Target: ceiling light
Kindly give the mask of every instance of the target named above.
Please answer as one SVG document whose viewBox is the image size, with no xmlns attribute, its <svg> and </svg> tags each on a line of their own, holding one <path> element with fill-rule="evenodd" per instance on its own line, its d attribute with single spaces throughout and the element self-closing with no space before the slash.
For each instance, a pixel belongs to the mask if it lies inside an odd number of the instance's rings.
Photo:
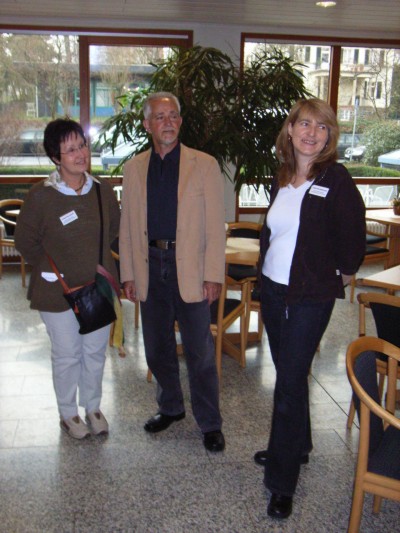
<svg viewBox="0 0 400 533">
<path fill-rule="evenodd" d="M 332 7 L 336 6 L 337 1 L 318 1 L 317 3 L 316 1 L 316 6 L 328 8 L 326 7 Z"/>
</svg>

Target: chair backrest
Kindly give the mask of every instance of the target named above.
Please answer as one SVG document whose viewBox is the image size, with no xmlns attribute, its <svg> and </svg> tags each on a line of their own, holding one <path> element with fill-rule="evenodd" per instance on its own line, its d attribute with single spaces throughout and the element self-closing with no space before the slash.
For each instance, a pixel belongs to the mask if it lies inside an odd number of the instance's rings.
<svg viewBox="0 0 400 533">
<path fill-rule="evenodd" d="M 395 416 L 396 386 L 400 360 L 400 348 L 382 339 L 375 337 L 360 337 L 348 346 L 346 357 L 347 374 L 353 390 L 356 406 L 359 412 L 360 424 L 360 431 L 357 464 L 348 533 L 359 533 L 365 491 L 374 494 L 374 512 L 379 512 L 381 497 L 388 498 L 400 501 L 400 419 Z M 384 354 L 388 361 L 388 374 L 386 408 L 381 406 L 376 378 L 376 357 L 378 353 Z"/>
<path fill-rule="evenodd" d="M 373 196 L 370 202 L 370 205 L 388 205 L 390 200 L 394 196 L 395 192 L 395 187 L 392 185 L 383 185 L 385 186 L 380 186 L 375 189 Z"/>
<path fill-rule="evenodd" d="M 357 297 L 360 304 L 360 335 L 365 335 L 365 317 L 361 316 L 365 313 L 365 307 L 371 308 L 375 323 L 378 337 L 400 347 L 400 297 L 379 293 L 360 293 Z"/>
<path fill-rule="evenodd" d="M 5 237 L 9 238 L 14 236 L 14 234 L 16 223 L 16 217 L 13 218 L 11 215 L 7 215 L 6 212 L 12 210 L 16 210 L 20 209 L 24 202 L 23 200 L 19 199 L 6 199 L 4 200 L 0 200 L 0 219 L 3 223 L 5 231 Z"/>
<path fill-rule="evenodd" d="M 370 421 L 370 414 L 373 413 L 381 422 L 375 427 L 382 427 L 382 422 L 385 428 L 391 425 L 400 431 L 400 419 L 395 416 L 396 394 L 397 376 L 400 360 L 400 348 L 382 339 L 367 336 L 358 338 L 348 346 L 346 357 L 347 374 L 354 393 L 360 403 L 360 440 L 364 430 L 363 425 L 368 433 L 367 448 L 369 443 Z M 376 378 L 376 353 L 384 354 L 388 359 L 388 375 L 386 407 L 381 406 Z M 379 435 L 383 435 L 379 428 Z"/>
<path fill-rule="evenodd" d="M 237 222 L 232 222 L 228 223 L 228 228 L 229 236 L 234 237 L 238 237 L 258 239 L 260 237 L 260 233 L 262 228 L 262 224 L 257 223 L 248 221 L 241 221 Z"/>
</svg>

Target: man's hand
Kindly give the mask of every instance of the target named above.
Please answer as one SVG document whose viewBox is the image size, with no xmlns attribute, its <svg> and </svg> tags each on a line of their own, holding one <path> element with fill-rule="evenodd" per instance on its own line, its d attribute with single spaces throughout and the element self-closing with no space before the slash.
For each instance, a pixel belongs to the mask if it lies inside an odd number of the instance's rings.
<svg viewBox="0 0 400 533">
<path fill-rule="evenodd" d="M 123 283 L 123 289 L 127 299 L 132 302 L 136 302 L 137 301 L 136 292 L 135 282 L 133 281 L 127 281 Z"/>
<path fill-rule="evenodd" d="M 222 284 L 220 283 L 211 282 L 205 281 L 203 285 L 203 289 L 204 299 L 208 300 L 209 305 L 214 301 L 218 299 L 221 293 L 222 288 Z"/>
</svg>

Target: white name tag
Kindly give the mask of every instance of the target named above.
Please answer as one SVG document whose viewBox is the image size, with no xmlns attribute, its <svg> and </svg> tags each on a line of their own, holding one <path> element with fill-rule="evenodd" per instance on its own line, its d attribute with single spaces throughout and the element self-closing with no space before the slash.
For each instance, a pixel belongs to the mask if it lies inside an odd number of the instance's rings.
<svg viewBox="0 0 400 533">
<path fill-rule="evenodd" d="M 310 194 L 325 198 L 329 191 L 329 188 L 317 185 L 313 185 L 310 189 Z"/>
<path fill-rule="evenodd" d="M 61 221 L 64 226 L 72 222 L 77 219 L 79 218 L 74 210 L 60 217 L 60 219 Z"/>
<path fill-rule="evenodd" d="M 46 281 L 50 282 L 54 282 L 58 280 L 58 279 L 55 273 L 53 272 L 41 272 L 41 277 L 45 279 Z M 62 275 L 61 273 L 61 277 L 64 277 L 63 273 Z"/>
</svg>

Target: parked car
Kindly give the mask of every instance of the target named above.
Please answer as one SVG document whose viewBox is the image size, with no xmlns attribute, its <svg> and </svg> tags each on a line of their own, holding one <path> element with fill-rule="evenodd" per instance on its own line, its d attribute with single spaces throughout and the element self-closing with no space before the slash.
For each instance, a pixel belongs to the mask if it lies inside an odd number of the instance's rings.
<svg viewBox="0 0 400 533">
<path fill-rule="evenodd" d="M 43 145 L 44 133 L 44 129 L 25 129 L 27 130 L 22 130 L 15 140 L 11 143 L 11 150 L 13 154 L 18 155 L 35 155 L 39 154 L 41 155 L 45 154 Z"/>
<path fill-rule="evenodd" d="M 107 170 L 109 166 L 115 166 L 119 165 L 121 161 L 125 158 L 138 150 L 141 150 L 147 146 L 149 146 L 149 142 L 147 138 L 135 140 L 135 144 L 123 141 L 123 140 L 115 147 L 114 151 L 110 148 L 105 149 L 101 153 L 100 159 L 104 170 Z"/>
<path fill-rule="evenodd" d="M 115 129 L 115 127 L 111 127 L 108 131 L 104 133 L 97 131 L 91 133 L 90 142 L 91 154 L 99 154 L 103 151 L 108 150 L 111 144 L 111 140 Z M 123 136 L 121 135 L 119 139 L 119 143 L 123 141 Z"/>
<path fill-rule="evenodd" d="M 378 161 L 380 165 L 380 167 L 387 168 L 395 169 L 396 170 L 400 170 L 400 149 L 380 155 L 378 158 Z"/>
<path fill-rule="evenodd" d="M 366 147 L 365 145 L 358 145 L 360 146 L 356 146 L 353 148 L 350 147 L 345 150 L 344 158 L 347 160 L 357 161 L 361 161 L 365 153 Z"/>
<path fill-rule="evenodd" d="M 338 155 L 338 159 L 345 159 L 345 153 L 346 149 L 357 146 L 362 144 L 362 134 L 354 133 L 354 137 L 352 133 L 343 133 L 345 134 L 340 134 L 337 149 Z"/>
<path fill-rule="evenodd" d="M 125 143 L 121 143 L 115 147 L 114 151 L 110 148 L 102 151 L 100 159 L 104 170 L 106 170 L 111 166 L 116 166 L 120 163 L 122 159 L 126 157 L 132 153 L 134 149 L 133 145 Z"/>
</svg>

